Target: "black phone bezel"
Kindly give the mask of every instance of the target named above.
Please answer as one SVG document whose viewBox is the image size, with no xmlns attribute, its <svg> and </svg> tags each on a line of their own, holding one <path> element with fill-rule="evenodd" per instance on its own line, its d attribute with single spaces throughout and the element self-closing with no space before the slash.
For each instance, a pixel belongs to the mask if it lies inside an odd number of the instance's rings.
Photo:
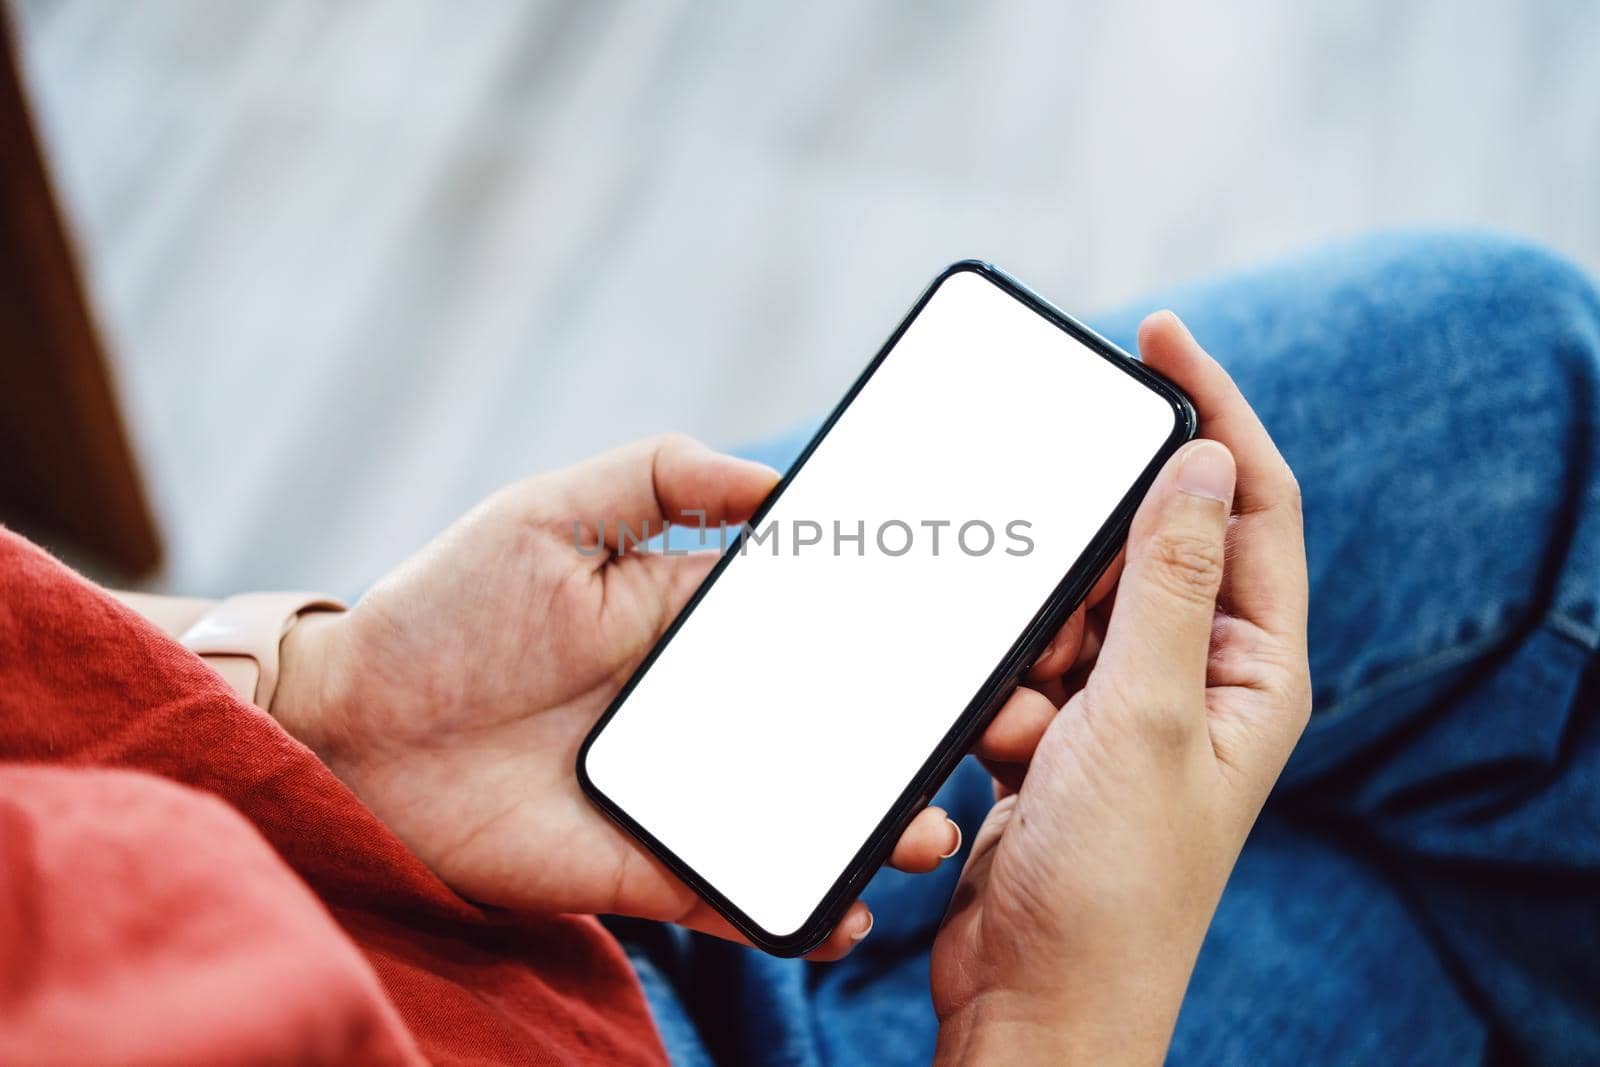
<svg viewBox="0 0 1600 1067">
<path fill-rule="evenodd" d="M 933 280 L 821 426 L 586 736 L 576 756 L 576 773 L 582 789 L 592 802 L 646 847 L 756 947 L 776 956 L 797 957 L 819 946 L 887 858 L 910 820 L 926 806 L 1045 648 L 1049 640 L 1082 601 L 1121 548 L 1134 512 L 1157 474 L 1173 453 L 1198 432 L 1198 420 L 1190 400 L 1175 385 L 986 261 L 963 260 L 950 265 Z M 1100 528 L 1082 556 L 1061 580 L 998 665 L 805 922 L 794 933 L 775 935 L 762 928 L 600 790 L 587 773 L 586 762 L 590 747 L 722 573 L 736 560 L 745 531 L 761 522 L 836 423 L 900 341 L 901 337 L 946 280 L 960 272 L 977 273 L 1169 401 L 1175 418 L 1172 433 Z"/>
</svg>

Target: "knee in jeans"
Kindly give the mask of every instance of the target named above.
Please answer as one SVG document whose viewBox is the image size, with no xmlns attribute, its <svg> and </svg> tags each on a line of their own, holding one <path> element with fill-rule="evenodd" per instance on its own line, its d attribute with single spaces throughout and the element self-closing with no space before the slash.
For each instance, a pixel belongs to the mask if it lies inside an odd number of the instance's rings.
<svg viewBox="0 0 1600 1067">
<path fill-rule="evenodd" d="M 1592 381 L 1600 361 L 1600 296 L 1594 280 L 1582 269 L 1546 247 L 1524 239 L 1478 231 L 1442 232 L 1386 235 L 1368 239 L 1363 252 L 1385 298 L 1410 304 L 1402 314 L 1427 321 L 1448 352 L 1450 378 L 1458 383 L 1480 382 L 1488 389 L 1539 376 Z"/>
</svg>

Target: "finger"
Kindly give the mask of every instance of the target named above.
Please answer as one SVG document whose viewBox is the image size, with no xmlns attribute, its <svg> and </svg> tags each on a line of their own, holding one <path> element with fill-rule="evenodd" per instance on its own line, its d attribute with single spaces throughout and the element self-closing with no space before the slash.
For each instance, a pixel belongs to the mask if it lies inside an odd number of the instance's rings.
<svg viewBox="0 0 1600 1067">
<path fill-rule="evenodd" d="M 1103 645 L 1106 623 L 1099 611 L 1092 611 L 1088 614 L 1078 657 L 1071 669 L 1053 685 L 1042 685 L 1041 690 L 1061 707 L 1073 696 L 1082 690 L 1093 670 Z"/>
<path fill-rule="evenodd" d="M 643 608 L 638 600 L 604 594 L 601 599 L 601 610 L 603 614 L 603 625 L 620 639 L 613 642 L 615 670 L 626 674 L 635 669 L 673 622 L 719 560 L 718 553 L 694 551 L 684 555 L 636 554 L 615 557 L 611 567 L 597 567 L 589 573 L 593 580 L 608 583 L 623 581 L 620 570 L 627 569 L 627 584 L 636 589 L 650 589 L 649 600 Z M 631 640 L 620 640 L 622 634 L 630 635 Z"/>
<path fill-rule="evenodd" d="M 1121 549 L 1106 568 L 1094 585 L 1085 600 L 1085 605 L 1090 608 L 1096 607 L 1112 595 L 1119 579 L 1125 562 L 1125 553 Z"/>
<path fill-rule="evenodd" d="M 818 962 L 828 962 L 840 959 L 849 954 L 870 932 L 874 922 L 873 916 L 865 904 L 859 900 L 852 903 L 825 941 L 806 955 L 806 959 Z M 677 919 L 677 924 L 711 936 L 749 946 L 749 940 L 719 914 L 703 902 L 697 901 L 691 910 Z"/>
<path fill-rule="evenodd" d="M 1028 672 L 1029 680 L 1040 681 L 1061 676 L 1077 661 L 1084 629 L 1086 609 L 1081 605 L 1061 627 L 1045 650 L 1035 662 Z"/>
<path fill-rule="evenodd" d="M 959 851 L 962 841 L 960 828 L 941 807 L 930 806 L 917 814 L 901 836 L 888 861 L 891 867 L 909 873 L 926 873 L 936 869 L 943 860 L 951 858 Z"/>
<path fill-rule="evenodd" d="M 1027 765 L 1020 763 L 1010 763 L 980 758 L 979 762 L 990 775 L 992 780 L 994 796 L 996 800 L 1019 793 L 1027 771 Z"/>
<path fill-rule="evenodd" d="M 982 759 L 995 762 L 1025 764 L 1031 759 L 1045 731 L 1056 716 L 1057 708 L 1045 695 L 1031 688 L 1019 687 L 1008 699 L 985 730 L 974 747 L 974 752 Z"/>
<path fill-rule="evenodd" d="M 815 962 L 832 962 L 843 958 L 856 948 L 870 933 L 874 923 L 874 917 L 865 903 L 858 900 L 853 903 L 822 945 L 806 954 L 805 959 Z"/>
<path fill-rule="evenodd" d="M 1235 467 L 1228 449 L 1214 441 L 1202 440 L 1187 444 L 1166 463 L 1134 517 L 1127 545 L 1127 560 L 1106 636 L 1090 683 L 1091 689 L 1104 678 L 1136 711 L 1156 715 L 1193 714 L 1203 726 L 1203 697 L 1211 632 L 1223 567 Z"/>
<path fill-rule="evenodd" d="M 1054 707 L 1059 708 L 1065 704 L 1070 694 L 1066 687 L 1067 675 L 1060 677 L 1032 683 L 1029 687 L 1034 689 L 1043 695 Z M 1075 668 L 1069 675 L 1076 672 Z"/>
<path fill-rule="evenodd" d="M 1091 611 L 1086 618 L 1084 632 L 1080 645 L 1079 655 L 1075 665 L 1077 669 L 1088 669 L 1096 661 L 1103 645 L 1109 612 L 1102 614 L 1097 611 Z"/>
<path fill-rule="evenodd" d="M 640 556 L 636 559 L 658 581 L 667 610 L 660 615 L 660 629 L 664 630 L 718 562 L 718 553 L 696 551 L 681 556 L 660 554 Z M 637 557 L 628 556 L 631 562 Z"/>
<path fill-rule="evenodd" d="M 1222 599 L 1231 614 L 1245 618 L 1274 633 L 1303 639 L 1307 606 L 1307 580 L 1299 490 L 1295 478 L 1261 422 L 1225 370 L 1202 349 L 1175 314 L 1163 310 L 1144 320 L 1138 335 L 1143 360 L 1178 384 L 1194 400 L 1203 436 L 1223 443 L 1234 456 L 1238 471 L 1235 507 L 1238 514 Z"/>
<path fill-rule="evenodd" d="M 556 524 L 576 538 L 580 547 L 603 544 L 614 551 L 623 545 L 632 546 L 662 532 L 667 523 L 694 526 L 741 522 L 750 516 L 776 484 L 780 475 L 762 464 L 716 452 L 685 435 L 665 435 L 624 446 L 559 472 L 526 480 L 515 488 L 531 520 Z"/>
<path fill-rule="evenodd" d="M 1098 578 L 1083 602 L 1057 633 L 1028 674 L 1029 681 L 1038 682 L 1060 677 L 1085 661 L 1082 644 L 1087 632 L 1086 620 L 1088 613 L 1113 595 L 1123 567 L 1124 555 L 1120 550 Z"/>
</svg>

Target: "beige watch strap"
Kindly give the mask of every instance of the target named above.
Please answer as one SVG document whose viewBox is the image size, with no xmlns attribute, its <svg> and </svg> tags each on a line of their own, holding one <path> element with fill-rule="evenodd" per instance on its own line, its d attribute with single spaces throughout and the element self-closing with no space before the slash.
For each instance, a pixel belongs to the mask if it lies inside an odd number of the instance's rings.
<svg viewBox="0 0 1600 1067">
<path fill-rule="evenodd" d="M 240 594 L 223 600 L 189 627 L 178 639 L 182 645 L 204 658 L 242 698 L 264 709 L 270 708 L 278 679 L 281 641 L 303 612 L 344 610 L 344 604 L 320 594 L 289 592 Z"/>
</svg>

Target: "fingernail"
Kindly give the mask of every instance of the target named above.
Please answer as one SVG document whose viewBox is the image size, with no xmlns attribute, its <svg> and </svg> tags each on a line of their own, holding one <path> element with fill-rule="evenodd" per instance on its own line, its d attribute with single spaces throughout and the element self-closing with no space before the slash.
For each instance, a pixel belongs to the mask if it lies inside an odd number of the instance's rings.
<svg viewBox="0 0 1600 1067">
<path fill-rule="evenodd" d="M 943 860 L 951 858 L 959 852 L 962 846 L 963 838 L 961 829 L 957 823 L 947 817 L 946 821 L 953 833 L 953 843 L 947 852 L 941 854 L 939 859 Z"/>
<path fill-rule="evenodd" d="M 1202 441 L 1190 447 L 1182 459 L 1177 475 L 1177 485 L 1184 492 L 1226 503 L 1231 500 L 1235 479 L 1235 468 L 1231 455 L 1224 445 L 1212 441 Z"/>
<path fill-rule="evenodd" d="M 851 942 L 858 943 L 865 939 L 871 931 L 875 922 L 875 916 L 868 910 L 866 923 L 859 931 L 851 935 Z"/>
</svg>

